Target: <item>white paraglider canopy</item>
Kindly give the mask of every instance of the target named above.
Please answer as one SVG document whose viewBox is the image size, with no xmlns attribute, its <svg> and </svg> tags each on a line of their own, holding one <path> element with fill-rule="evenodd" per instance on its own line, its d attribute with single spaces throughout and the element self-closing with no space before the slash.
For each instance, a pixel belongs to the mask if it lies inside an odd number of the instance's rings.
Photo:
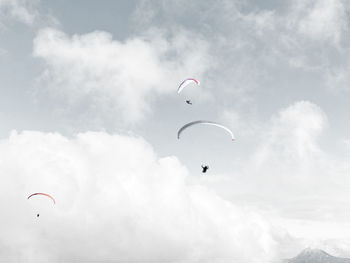
<svg viewBox="0 0 350 263">
<path fill-rule="evenodd" d="M 203 120 L 197 120 L 199 121 L 195 121 L 185 124 L 184 126 L 179 129 L 177 135 L 178 139 L 180 139 L 180 136 L 183 131 L 189 127 L 199 124 L 212 125 L 223 129 L 229 133 L 233 142 L 235 139 L 235 137 L 233 133 L 230 129 L 225 126 L 215 122 Z"/>
</svg>

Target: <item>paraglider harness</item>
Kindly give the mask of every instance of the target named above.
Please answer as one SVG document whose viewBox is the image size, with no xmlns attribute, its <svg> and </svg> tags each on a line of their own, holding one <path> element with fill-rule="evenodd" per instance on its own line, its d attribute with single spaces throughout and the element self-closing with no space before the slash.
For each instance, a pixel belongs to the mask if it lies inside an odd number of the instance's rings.
<svg viewBox="0 0 350 263">
<path fill-rule="evenodd" d="M 209 168 L 209 166 L 205 165 L 206 166 L 201 165 L 202 169 L 202 173 L 206 173 Z"/>
</svg>

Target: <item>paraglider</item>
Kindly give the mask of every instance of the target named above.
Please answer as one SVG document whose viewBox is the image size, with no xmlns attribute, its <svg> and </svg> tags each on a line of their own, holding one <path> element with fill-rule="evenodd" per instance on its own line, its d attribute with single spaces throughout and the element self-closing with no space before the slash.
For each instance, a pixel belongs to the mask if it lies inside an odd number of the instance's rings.
<svg viewBox="0 0 350 263">
<path fill-rule="evenodd" d="M 206 173 L 209 168 L 209 166 L 208 165 L 202 166 L 204 165 L 201 165 L 202 169 L 202 173 Z"/>
<path fill-rule="evenodd" d="M 191 83 L 194 83 L 198 85 L 199 87 L 200 83 L 198 80 L 197 80 L 193 78 L 188 78 L 186 79 L 180 84 L 178 88 L 177 93 L 180 93 L 185 87 Z"/>
<path fill-rule="evenodd" d="M 44 196 L 49 198 L 54 202 L 52 203 L 56 204 L 56 202 L 54 198 L 50 195 L 45 193 L 34 193 L 30 195 L 29 195 L 27 199 L 29 199 L 33 197 L 34 196 Z M 41 215 L 38 213 L 37 216 L 37 218 Z"/>
<path fill-rule="evenodd" d="M 195 121 L 188 123 L 179 129 L 177 134 L 177 138 L 180 139 L 180 136 L 183 131 L 189 127 L 193 126 L 194 125 L 201 124 L 212 125 L 223 129 L 229 133 L 233 142 L 235 139 L 233 132 L 228 128 L 227 127 L 215 122 L 203 120 L 197 120 L 199 121 Z"/>
<path fill-rule="evenodd" d="M 192 105 L 192 104 L 191 100 L 186 100 L 186 103 L 190 105 Z"/>
</svg>

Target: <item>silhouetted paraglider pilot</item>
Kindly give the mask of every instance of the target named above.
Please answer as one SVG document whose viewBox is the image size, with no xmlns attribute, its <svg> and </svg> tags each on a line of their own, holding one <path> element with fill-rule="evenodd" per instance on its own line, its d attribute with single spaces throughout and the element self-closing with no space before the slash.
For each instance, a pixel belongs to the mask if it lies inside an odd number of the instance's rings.
<svg viewBox="0 0 350 263">
<path fill-rule="evenodd" d="M 208 165 L 202 166 L 204 165 L 201 165 L 202 169 L 202 173 L 206 173 L 209 168 L 209 166 Z"/>
<path fill-rule="evenodd" d="M 192 105 L 192 102 L 190 100 L 186 100 L 186 103 L 190 105 Z"/>
</svg>

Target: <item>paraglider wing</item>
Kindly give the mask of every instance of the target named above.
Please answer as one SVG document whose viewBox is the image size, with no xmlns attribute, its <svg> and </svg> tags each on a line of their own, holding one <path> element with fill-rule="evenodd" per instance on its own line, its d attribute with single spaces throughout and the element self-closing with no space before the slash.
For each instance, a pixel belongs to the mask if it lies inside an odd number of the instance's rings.
<svg viewBox="0 0 350 263">
<path fill-rule="evenodd" d="M 33 196 L 37 195 L 41 195 L 49 197 L 54 203 L 55 205 L 56 203 L 55 199 L 51 196 L 51 195 L 43 193 L 34 193 L 30 195 L 30 197 L 29 195 L 27 199 L 29 199 Z"/>
<path fill-rule="evenodd" d="M 180 138 L 180 136 L 183 131 L 189 127 L 194 125 L 201 124 L 211 125 L 216 126 L 225 130 L 231 135 L 232 141 L 236 140 L 235 139 L 233 132 L 228 128 L 227 127 L 222 125 L 215 122 L 202 120 L 197 120 L 199 121 L 195 121 L 188 123 L 179 129 L 177 136 L 179 140 Z"/>
<path fill-rule="evenodd" d="M 180 93 L 185 87 L 191 83 L 197 83 L 195 84 L 200 85 L 200 82 L 197 80 L 193 78 L 188 78 L 186 79 L 179 85 L 178 90 L 177 92 Z"/>
</svg>

